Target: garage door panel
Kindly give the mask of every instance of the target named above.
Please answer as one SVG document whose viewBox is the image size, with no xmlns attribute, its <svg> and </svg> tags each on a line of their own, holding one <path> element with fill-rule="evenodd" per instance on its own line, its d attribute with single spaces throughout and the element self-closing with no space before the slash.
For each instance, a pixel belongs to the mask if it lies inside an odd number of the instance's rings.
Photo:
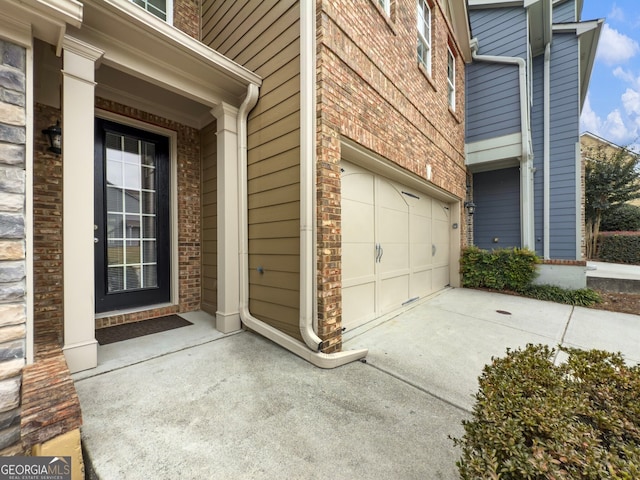
<svg viewBox="0 0 640 480">
<path fill-rule="evenodd" d="M 381 256 L 378 265 L 379 272 L 383 275 L 388 272 L 400 270 L 407 270 L 410 264 L 409 253 L 406 244 L 388 244 L 382 243 L 380 248 L 382 249 Z"/>
<path fill-rule="evenodd" d="M 410 290 L 410 298 L 421 297 L 429 294 L 433 291 L 432 282 L 432 269 L 425 269 L 420 271 L 414 271 L 413 274 Z"/>
<path fill-rule="evenodd" d="M 443 266 L 439 267 L 433 269 L 432 277 L 433 279 L 433 291 L 437 291 L 442 289 L 449 285 L 450 281 L 449 280 L 449 266 Z"/>
<path fill-rule="evenodd" d="M 390 243 L 396 243 L 401 242 L 406 243 L 409 230 L 409 218 L 408 211 L 401 211 L 384 208 L 380 208 L 378 215 L 379 226 L 378 231 L 378 236 L 379 242 L 383 244 Z"/>
<path fill-rule="evenodd" d="M 342 326 L 348 330 L 376 318 L 375 302 L 375 297 L 376 281 L 346 288 L 343 288 L 342 313 Z"/>
<path fill-rule="evenodd" d="M 381 313 L 386 313 L 401 307 L 404 302 L 408 300 L 409 296 L 409 275 L 401 275 L 382 280 L 380 287 L 380 301 Z"/>
<path fill-rule="evenodd" d="M 345 198 L 358 201 L 363 203 L 374 204 L 374 186 L 375 178 L 372 174 L 363 172 L 360 170 L 355 170 L 356 167 L 346 167 L 341 179 L 342 183 L 342 198 Z"/>
<path fill-rule="evenodd" d="M 350 164 L 343 162 L 342 187 L 342 261 L 343 326 L 351 329 L 361 324 L 399 308 L 409 300 L 422 297 L 445 287 L 449 282 L 450 223 L 448 206 L 424 194 Z"/>
<path fill-rule="evenodd" d="M 342 246 L 342 272 L 343 282 L 352 282 L 365 277 L 373 277 L 375 274 L 375 265 L 372 260 L 375 254 L 375 248 L 374 244 L 360 243 L 349 243 Z"/>
<path fill-rule="evenodd" d="M 348 239 L 348 243 L 369 242 L 373 243 L 374 235 L 374 208 L 373 204 L 365 204 L 361 202 L 348 199 L 342 199 L 342 230 L 343 238 Z"/>
</svg>

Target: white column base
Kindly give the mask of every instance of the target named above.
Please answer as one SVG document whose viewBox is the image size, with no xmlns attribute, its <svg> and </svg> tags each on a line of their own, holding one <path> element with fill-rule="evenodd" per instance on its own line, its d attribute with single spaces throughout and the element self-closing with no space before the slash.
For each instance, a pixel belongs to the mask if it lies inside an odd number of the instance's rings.
<svg viewBox="0 0 640 480">
<path fill-rule="evenodd" d="M 216 312 L 216 329 L 222 333 L 230 333 L 241 329 L 241 321 L 239 313 L 233 313 L 227 314 L 220 312 Z"/>
<path fill-rule="evenodd" d="M 72 374 L 81 371 L 91 369 L 97 367 L 97 350 L 98 342 L 95 340 L 87 342 L 63 346 L 63 351 L 69 369 Z"/>
</svg>

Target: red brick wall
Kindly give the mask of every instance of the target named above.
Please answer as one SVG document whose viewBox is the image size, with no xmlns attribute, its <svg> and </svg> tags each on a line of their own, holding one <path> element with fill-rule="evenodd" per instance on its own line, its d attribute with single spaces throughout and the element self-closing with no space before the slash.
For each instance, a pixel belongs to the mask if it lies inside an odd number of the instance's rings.
<svg viewBox="0 0 640 480">
<path fill-rule="evenodd" d="M 195 39 L 200 40 L 201 0 L 177 0 L 174 2 L 173 21 L 173 25 L 177 28 Z"/>
<path fill-rule="evenodd" d="M 47 151 L 49 142 L 41 132 L 61 119 L 60 110 L 37 103 L 35 107 L 33 185 L 33 220 L 34 224 L 33 245 L 34 256 L 33 260 L 34 280 L 34 332 L 36 343 L 36 356 L 39 352 L 39 346 L 46 343 L 62 344 L 63 320 L 62 203 L 62 156 Z"/>
<path fill-rule="evenodd" d="M 433 183 L 461 199 L 465 198 L 464 131 L 464 64 L 457 49 L 452 31 L 437 2 L 432 5 L 432 75 L 428 76 L 417 60 L 416 0 L 396 0 L 392 5 L 391 18 L 387 18 L 374 0 L 355 2 L 349 0 L 317 1 L 317 29 L 318 187 L 318 307 L 320 336 L 329 341 L 326 351 L 339 350 L 341 325 L 340 216 L 340 136 L 348 138 L 425 179 L 427 163 L 431 165 Z M 449 110 L 447 94 L 447 47 L 451 45 L 456 56 L 456 111 Z"/>
</svg>

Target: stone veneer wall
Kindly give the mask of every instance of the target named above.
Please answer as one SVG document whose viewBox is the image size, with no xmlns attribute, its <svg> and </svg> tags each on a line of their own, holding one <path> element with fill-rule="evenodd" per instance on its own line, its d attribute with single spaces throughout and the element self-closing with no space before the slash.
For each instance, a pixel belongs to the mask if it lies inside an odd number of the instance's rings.
<svg viewBox="0 0 640 480">
<path fill-rule="evenodd" d="M 26 112 L 26 50 L 22 47 L 0 39 L 0 456 L 21 453 L 20 434 L 20 392 L 26 355 L 26 271 L 25 178 Z"/>
</svg>

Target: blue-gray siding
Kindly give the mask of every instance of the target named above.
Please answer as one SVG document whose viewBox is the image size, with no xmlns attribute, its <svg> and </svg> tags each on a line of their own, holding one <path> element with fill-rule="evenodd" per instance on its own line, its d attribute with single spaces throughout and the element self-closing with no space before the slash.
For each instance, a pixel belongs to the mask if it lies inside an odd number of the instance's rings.
<svg viewBox="0 0 640 480">
<path fill-rule="evenodd" d="M 474 245 L 486 249 L 521 247 L 520 224 L 520 172 L 519 167 L 510 168 L 474 174 L 473 178 L 474 200 L 477 206 L 474 216 Z M 499 242 L 493 242 L 496 237 Z"/>
<path fill-rule="evenodd" d="M 577 21 L 576 17 L 575 6 L 575 0 L 568 0 L 560 4 L 555 5 L 553 8 L 553 23 L 568 23 Z"/>
<path fill-rule="evenodd" d="M 544 203 L 543 199 L 544 177 L 544 159 L 543 155 L 544 151 L 544 55 L 533 58 L 533 101 L 531 111 L 531 123 L 532 141 L 534 157 L 533 161 L 535 170 L 534 179 L 534 215 L 535 237 L 535 252 L 542 257 L 544 249 L 544 238 L 543 215 Z"/>
<path fill-rule="evenodd" d="M 579 140 L 579 59 L 578 40 L 575 34 L 554 34 L 551 51 L 551 76 L 550 80 L 551 102 L 550 144 L 551 154 L 550 165 L 550 254 L 551 258 L 568 259 L 576 259 L 576 194 L 576 144 Z"/>
<path fill-rule="evenodd" d="M 521 129 L 518 66 L 484 62 L 473 62 L 466 67 L 466 142 L 470 143 L 519 132 Z M 482 55 L 527 57 L 526 16 L 523 9 L 515 8 L 473 10 L 469 11 L 472 34 L 479 42 L 478 54 Z"/>
</svg>

